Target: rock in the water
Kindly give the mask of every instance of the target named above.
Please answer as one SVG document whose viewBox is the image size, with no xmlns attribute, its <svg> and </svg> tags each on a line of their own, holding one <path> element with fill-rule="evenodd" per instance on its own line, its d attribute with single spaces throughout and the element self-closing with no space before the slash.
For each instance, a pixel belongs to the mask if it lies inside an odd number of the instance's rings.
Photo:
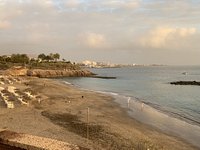
<svg viewBox="0 0 200 150">
<path fill-rule="evenodd" d="M 174 82 L 170 82 L 170 84 L 177 85 L 195 85 L 200 86 L 200 82 L 194 81 L 178 81 Z"/>
</svg>

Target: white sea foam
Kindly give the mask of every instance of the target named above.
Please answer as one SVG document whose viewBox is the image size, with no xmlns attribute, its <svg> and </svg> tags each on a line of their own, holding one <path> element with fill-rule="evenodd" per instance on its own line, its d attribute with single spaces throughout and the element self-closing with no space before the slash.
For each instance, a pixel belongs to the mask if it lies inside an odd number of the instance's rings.
<svg viewBox="0 0 200 150">
<path fill-rule="evenodd" d="M 116 96 L 120 94 L 112 92 L 100 91 L 96 91 L 103 94 L 106 94 Z"/>
<path fill-rule="evenodd" d="M 68 85 L 72 85 L 72 83 L 65 81 L 63 82 Z"/>
</svg>

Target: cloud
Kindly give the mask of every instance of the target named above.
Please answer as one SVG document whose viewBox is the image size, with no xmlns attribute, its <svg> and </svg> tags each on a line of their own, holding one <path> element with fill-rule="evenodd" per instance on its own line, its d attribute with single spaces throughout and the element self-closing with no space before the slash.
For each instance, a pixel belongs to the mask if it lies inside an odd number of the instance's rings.
<svg viewBox="0 0 200 150">
<path fill-rule="evenodd" d="M 133 9 L 139 7 L 140 5 L 139 1 L 133 1 L 125 3 L 124 3 L 123 7 L 126 8 Z"/>
<path fill-rule="evenodd" d="M 4 1 L 4 3 L 1 3 L 0 1 L 0 20 L 7 20 L 7 21 L 21 14 L 21 9 L 20 11 L 19 5 L 16 5 L 18 4 L 14 2 L 12 3 L 8 1 Z"/>
<path fill-rule="evenodd" d="M 92 48 L 97 48 L 104 47 L 106 43 L 106 39 L 104 35 L 102 34 L 89 32 L 87 33 L 81 34 L 80 37 L 85 45 L 86 45 Z"/>
<path fill-rule="evenodd" d="M 156 48 L 160 48 L 168 46 L 171 41 L 178 41 L 185 38 L 195 34 L 196 32 L 196 28 L 181 28 L 163 27 L 158 27 L 149 31 L 147 34 L 140 38 L 140 43 L 142 46 Z"/>
<path fill-rule="evenodd" d="M 51 38 L 48 37 L 51 37 L 52 39 L 52 35 L 50 35 L 50 29 L 49 24 L 39 23 L 33 23 L 30 25 L 26 26 L 26 28 L 25 28 L 27 32 L 25 33 L 27 33 L 26 38 L 27 41 L 35 43 L 40 43 L 42 41 L 49 41 L 47 40 Z"/>
<path fill-rule="evenodd" d="M 1 21 L 0 19 L 0 29 L 7 29 L 11 27 L 11 26 L 10 22 L 6 21 Z"/>
<path fill-rule="evenodd" d="M 134 0 L 126 1 L 112 0 L 114 1 L 102 1 L 102 5 L 105 6 L 112 8 L 121 9 L 119 8 L 124 8 L 125 9 L 130 8 L 130 9 L 138 7 L 140 2 L 138 0 Z"/>
<path fill-rule="evenodd" d="M 65 5 L 67 8 L 71 8 L 78 7 L 80 5 L 80 1 L 78 0 L 68 0 L 65 4 Z"/>
<path fill-rule="evenodd" d="M 187 37 L 188 35 L 192 35 L 196 33 L 196 29 L 194 28 L 180 28 L 178 32 L 179 33 L 181 37 Z"/>
<path fill-rule="evenodd" d="M 87 12 L 108 12 L 110 13 L 117 10 L 117 11 L 121 11 L 133 9 L 137 8 L 139 6 L 140 0 L 104 0 L 87 1 L 81 0 L 74 0 L 62 1 L 58 0 L 56 3 L 59 8 L 63 11 L 70 11 Z"/>
<path fill-rule="evenodd" d="M 45 49 L 45 51 L 55 49 L 62 53 L 67 57 L 71 55 L 75 57 L 82 57 L 79 53 L 83 54 L 86 58 L 96 55 L 96 58 L 103 58 L 108 57 L 113 60 L 124 59 L 124 61 L 133 61 L 136 59 L 140 62 L 145 61 L 149 58 L 149 62 L 157 59 L 161 56 L 169 56 L 173 53 L 174 61 L 181 50 L 181 53 L 185 52 L 185 56 L 193 52 L 199 52 L 200 44 L 199 42 L 200 38 L 199 30 L 200 2 L 197 3 L 193 1 L 185 0 L 174 1 L 172 0 L 0 0 L 0 31 L 2 31 L 0 35 L 0 42 L 1 48 L 5 53 L 18 49 L 28 53 L 34 53 L 36 49 Z M 154 50 L 154 49 L 168 49 L 163 51 Z M 112 57 L 113 52 L 119 56 Z M 91 53 L 91 49 L 95 50 Z"/>
</svg>

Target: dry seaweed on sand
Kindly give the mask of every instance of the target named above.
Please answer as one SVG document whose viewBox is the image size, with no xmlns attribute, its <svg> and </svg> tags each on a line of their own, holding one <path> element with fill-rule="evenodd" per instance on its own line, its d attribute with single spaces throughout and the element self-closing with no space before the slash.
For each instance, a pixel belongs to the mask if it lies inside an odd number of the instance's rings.
<svg viewBox="0 0 200 150">
<path fill-rule="evenodd" d="M 106 130 L 105 127 L 94 123 L 90 123 L 88 126 L 89 130 L 89 140 L 90 140 L 94 143 L 95 143 L 104 148 L 109 149 L 122 149 L 120 150 L 134 149 L 136 146 L 129 140 L 124 138 L 118 134 L 114 133 L 112 133 Z M 67 113 L 61 114 L 56 114 L 45 111 L 44 112 L 43 110 L 42 115 L 48 118 L 54 123 L 58 125 L 63 127 L 68 130 L 85 138 L 87 137 L 87 123 L 80 120 L 78 116 Z"/>
<path fill-rule="evenodd" d="M 103 149 L 122 150 L 133 150 L 131 149 L 140 150 L 145 150 L 149 149 L 154 150 L 163 149 L 161 148 L 156 147 L 158 146 L 152 144 L 151 142 L 142 140 L 138 142 L 135 142 L 139 140 L 138 139 L 134 142 L 133 143 L 134 139 L 131 140 L 122 136 L 119 134 L 108 129 L 108 127 L 94 123 L 90 123 L 88 124 L 85 122 L 80 120 L 79 116 L 68 113 L 52 113 L 48 111 L 44 111 L 40 113 L 46 117 L 50 119 L 53 123 L 58 125 L 68 130 L 69 131 L 79 135 L 83 137 L 83 138 L 87 138 L 87 126 L 89 130 L 89 140 L 96 145 L 98 145 L 98 147 L 102 147 Z"/>
</svg>

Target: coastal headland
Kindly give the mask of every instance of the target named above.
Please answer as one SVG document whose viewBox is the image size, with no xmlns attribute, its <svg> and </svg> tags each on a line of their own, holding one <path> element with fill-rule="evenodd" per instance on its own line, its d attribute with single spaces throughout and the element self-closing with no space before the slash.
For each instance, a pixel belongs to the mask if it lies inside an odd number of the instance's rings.
<svg viewBox="0 0 200 150">
<path fill-rule="evenodd" d="M 69 69 L 63 69 L 65 70 L 59 69 L 55 70 L 51 69 L 29 69 L 21 67 L 22 68 L 18 68 L 12 67 L 14 68 L 7 69 L 4 73 L 5 75 L 20 76 L 28 76 L 32 77 L 47 78 L 51 78 L 74 77 L 89 77 L 93 78 L 110 79 L 116 79 L 116 77 L 104 76 L 100 76 L 95 74 L 88 70 L 82 69 L 73 69 L 75 70 Z"/>
<path fill-rule="evenodd" d="M 47 138 L 51 138 L 57 140 L 78 145 L 80 149 L 125 149 L 123 150 L 132 149 L 148 149 L 179 150 L 198 149 L 185 141 L 173 136 L 167 135 L 154 128 L 143 124 L 129 117 L 126 110 L 120 107 L 119 104 L 115 103 L 113 97 L 103 94 L 77 88 L 71 85 L 67 85 L 59 80 L 25 76 L 21 77 L 9 76 L 2 76 L 1 92 L 3 96 L 14 93 L 26 93 L 28 88 L 33 97 L 26 101 L 25 95 L 22 100 L 28 103 L 24 104 L 19 101 L 20 95 L 11 95 L 16 98 L 14 101 L 15 107 L 11 109 L 6 108 L 5 104 L 1 99 L 0 120 L 0 129 Z"/>
</svg>

